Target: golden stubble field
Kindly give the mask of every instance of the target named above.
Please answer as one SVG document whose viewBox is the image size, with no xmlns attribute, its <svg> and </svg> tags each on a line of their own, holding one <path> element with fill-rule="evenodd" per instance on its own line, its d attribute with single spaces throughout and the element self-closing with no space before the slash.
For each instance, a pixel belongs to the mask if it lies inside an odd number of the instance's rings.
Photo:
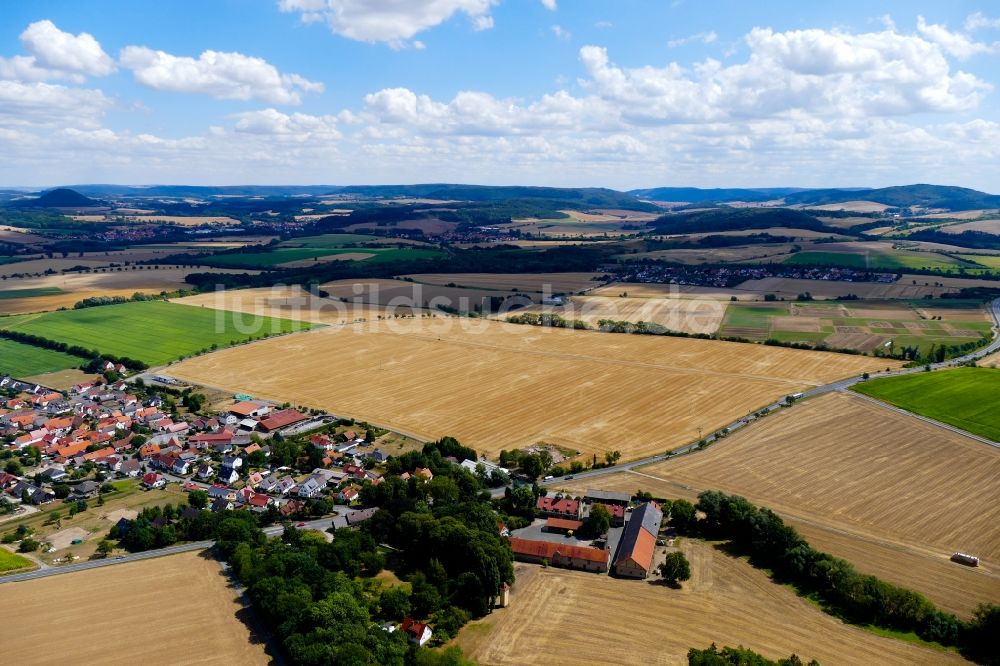
<svg viewBox="0 0 1000 666">
<path fill-rule="evenodd" d="M 84 273 L 71 273 L 25 278 L 10 278 L 0 282 L 0 290 L 60 289 L 62 293 L 21 298 L 0 298 L 0 314 L 15 314 L 53 310 L 63 307 L 71 308 L 74 303 L 86 298 L 100 296 L 131 296 L 137 291 L 153 294 L 191 287 L 183 280 L 187 274 L 198 272 L 205 272 L 205 268 L 158 268 L 147 267 L 141 270 L 130 270 Z M 211 269 L 212 272 L 221 273 L 247 272 L 225 269 Z"/>
<path fill-rule="evenodd" d="M 769 507 L 800 530 L 815 547 L 851 561 L 860 570 L 922 592 L 941 607 L 968 617 L 979 602 L 1000 600 L 1000 460 L 1000 451 L 952 432 L 888 409 L 854 394 L 828 394 L 766 418 L 703 452 L 619 474 L 566 484 L 565 489 L 579 493 L 589 487 L 633 491 L 641 488 L 662 496 L 694 498 L 700 490 L 717 489 L 744 496 L 757 504 Z M 951 563 L 947 558 L 956 550 L 981 556 L 983 565 L 974 569 Z"/>
<path fill-rule="evenodd" d="M 780 397 L 831 380 L 886 367 L 886 361 L 863 357 L 712 341 L 539 328 L 468 318 L 418 318 L 325 328 L 220 351 L 176 364 L 165 372 L 187 381 L 330 410 L 427 438 L 449 435 L 490 454 L 543 441 L 576 449 L 588 456 L 618 449 L 625 460 L 664 451 L 697 438 L 699 427 L 707 433 Z"/>
<path fill-rule="evenodd" d="M 205 665 L 225 663 L 264 664 L 270 663 L 263 647 L 236 615 L 243 607 L 216 560 L 193 552 L 44 578 L 0 585 L 0 594 L 7 608 L 0 626 L 0 644 L 5 664 L 56 665 L 70 663 L 85 665 Z"/>
<path fill-rule="evenodd" d="M 453 283 L 459 286 L 507 291 L 515 289 L 542 292 L 546 290 L 552 293 L 577 292 L 594 288 L 602 283 L 594 279 L 601 277 L 600 273 L 571 272 L 567 273 L 496 274 L 482 273 L 448 274 L 414 274 L 403 276 L 420 283 L 442 285 Z"/>
<path fill-rule="evenodd" d="M 629 665 L 686 665 L 686 652 L 691 647 L 705 648 L 712 644 L 748 647 L 774 660 L 796 653 L 805 660 L 816 659 L 825 666 L 868 664 L 935 664 L 966 663 L 957 655 L 871 634 L 833 618 L 797 596 L 788 588 L 772 583 L 765 574 L 703 542 L 684 539 L 680 548 L 692 563 L 692 578 L 678 590 L 645 582 L 517 563 L 510 608 L 497 610 L 483 620 L 467 626 L 456 640 L 468 656 L 488 666 L 570 664 L 581 666 Z"/>
<path fill-rule="evenodd" d="M 717 332 L 725 313 L 728 302 L 720 299 L 668 298 L 641 298 L 594 296 L 573 296 L 565 306 L 540 305 L 513 312 L 540 312 L 556 314 L 566 319 L 583 321 L 595 326 L 602 320 L 655 323 L 675 331 L 710 334 Z"/>
</svg>

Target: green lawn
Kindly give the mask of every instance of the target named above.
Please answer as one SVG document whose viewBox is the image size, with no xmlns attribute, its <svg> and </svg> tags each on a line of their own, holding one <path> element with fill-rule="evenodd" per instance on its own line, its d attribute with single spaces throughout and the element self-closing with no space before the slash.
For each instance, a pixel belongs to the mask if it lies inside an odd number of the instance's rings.
<svg viewBox="0 0 1000 666">
<path fill-rule="evenodd" d="M 935 419 L 996 441 L 1000 441 L 1000 370 L 989 368 L 957 368 L 959 369 L 914 374 L 868 381 L 856 385 L 852 388 L 857 392 L 885 401 L 909 411 Z"/>
<path fill-rule="evenodd" d="M 129 357 L 153 365 L 161 365 L 210 347 L 214 344 L 220 347 L 262 336 L 311 328 L 312 324 L 260 316 L 255 322 L 253 316 L 206 308 L 160 301 L 145 301 L 81 309 L 4 317 L 0 318 L 0 328 L 20 331 L 117 356 Z"/>
<path fill-rule="evenodd" d="M 6 339 L 0 337 L 0 375 L 6 374 L 18 378 L 59 371 L 80 366 L 84 363 L 83 359 L 60 352 L 41 348 Z"/>
<path fill-rule="evenodd" d="M 10 552 L 3 548 L 0 548 L 0 574 L 11 572 L 22 569 L 31 568 L 36 566 L 32 561 L 18 554 Z"/>
<path fill-rule="evenodd" d="M 0 291 L 0 299 L 30 298 L 42 296 L 56 295 L 64 292 L 59 287 L 42 287 L 44 288 L 26 289 L 16 289 Z"/>
</svg>

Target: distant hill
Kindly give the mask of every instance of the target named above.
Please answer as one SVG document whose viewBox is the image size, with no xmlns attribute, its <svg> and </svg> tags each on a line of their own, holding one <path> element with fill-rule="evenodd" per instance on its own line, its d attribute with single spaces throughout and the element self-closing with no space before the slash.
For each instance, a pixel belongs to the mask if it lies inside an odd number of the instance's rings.
<svg viewBox="0 0 1000 666">
<path fill-rule="evenodd" d="M 25 208 L 81 208 L 98 207 L 104 204 L 100 201 L 92 199 L 74 190 L 66 188 L 59 188 L 47 192 L 34 199 L 23 199 L 12 201 L 8 205 L 12 207 Z"/>
<path fill-rule="evenodd" d="M 662 216 L 650 224 L 655 227 L 657 233 L 672 234 L 736 231 L 776 227 L 794 229 L 802 229 L 829 232 L 833 234 L 844 234 L 844 230 L 828 227 L 815 217 L 803 211 L 783 208 L 731 208 L 726 207 L 690 213 L 675 213 Z"/>
<path fill-rule="evenodd" d="M 793 193 L 804 192 L 803 188 L 756 188 L 752 189 L 734 188 L 720 188 L 708 189 L 688 187 L 662 187 L 632 190 L 627 193 L 642 199 L 667 202 L 712 202 L 743 201 L 764 201 L 781 198 Z"/>
<path fill-rule="evenodd" d="M 790 194 L 784 197 L 786 204 L 815 205 L 835 204 L 858 200 L 872 201 L 889 206 L 903 208 L 913 206 L 929 208 L 940 208 L 953 211 L 1000 207 L 1000 196 L 960 187 L 923 184 L 916 184 L 866 190 L 851 190 L 835 189 L 811 190 Z"/>
<path fill-rule="evenodd" d="M 516 186 L 489 186 L 454 184 L 417 184 L 408 185 L 345 186 L 339 189 L 339 193 L 375 197 L 414 197 L 435 199 L 485 202 L 511 200 L 538 200 L 553 201 L 584 208 L 618 208 L 632 210 L 657 210 L 653 206 L 639 201 L 634 195 L 606 188 L 567 188 Z"/>
</svg>

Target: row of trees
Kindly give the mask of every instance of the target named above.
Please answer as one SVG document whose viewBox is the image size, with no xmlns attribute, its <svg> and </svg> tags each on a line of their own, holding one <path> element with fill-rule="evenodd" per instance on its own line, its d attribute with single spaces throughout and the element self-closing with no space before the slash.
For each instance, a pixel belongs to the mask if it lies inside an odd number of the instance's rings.
<svg viewBox="0 0 1000 666">
<path fill-rule="evenodd" d="M 749 649 L 743 648 L 724 647 L 720 650 L 714 643 L 709 648 L 703 649 L 690 648 L 687 656 L 689 666 L 819 666 L 818 662 L 812 660 L 806 665 L 797 655 L 793 654 L 789 657 L 780 659 L 776 661 L 768 659 Z"/>
<path fill-rule="evenodd" d="M 17 342 L 64 353 L 82 358 L 92 363 L 95 359 L 111 361 L 116 364 L 121 364 L 133 370 L 146 370 L 149 366 L 141 361 L 127 357 L 103 354 L 97 350 L 89 350 L 78 345 L 70 345 L 39 336 L 23 332 L 3 329 L 0 333 L 0 337 L 9 339 Z"/>
</svg>

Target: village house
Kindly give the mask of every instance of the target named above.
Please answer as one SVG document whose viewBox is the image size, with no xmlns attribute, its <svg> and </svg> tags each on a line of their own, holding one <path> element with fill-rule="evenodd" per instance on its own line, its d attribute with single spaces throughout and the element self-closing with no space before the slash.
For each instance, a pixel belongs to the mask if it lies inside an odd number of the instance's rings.
<svg viewBox="0 0 1000 666">
<path fill-rule="evenodd" d="M 143 475 L 142 482 L 142 486 L 147 489 L 161 488 L 166 485 L 166 480 L 160 475 L 153 472 L 150 472 Z"/>
<path fill-rule="evenodd" d="M 406 616 L 403 620 L 400 626 L 400 630 L 407 634 L 411 642 L 421 646 L 431 639 L 433 632 L 427 624 L 418 622 Z"/>
<path fill-rule="evenodd" d="M 547 541 L 531 540 L 511 536 L 510 541 L 513 555 L 516 560 L 535 563 L 545 563 L 549 565 L 602 573 L 608 570 L 609 554 L 607 550 L 592 547 L 572 545 Z"/>
<path fill-rule="evenodd" d="M 550 517 L 578 519 L 580 515 L 580 501 L 566 497 L 557 496 L 554 497 L 540 496 L 536 503 L 536 508 L 542 516 Z"/>
</svg>

